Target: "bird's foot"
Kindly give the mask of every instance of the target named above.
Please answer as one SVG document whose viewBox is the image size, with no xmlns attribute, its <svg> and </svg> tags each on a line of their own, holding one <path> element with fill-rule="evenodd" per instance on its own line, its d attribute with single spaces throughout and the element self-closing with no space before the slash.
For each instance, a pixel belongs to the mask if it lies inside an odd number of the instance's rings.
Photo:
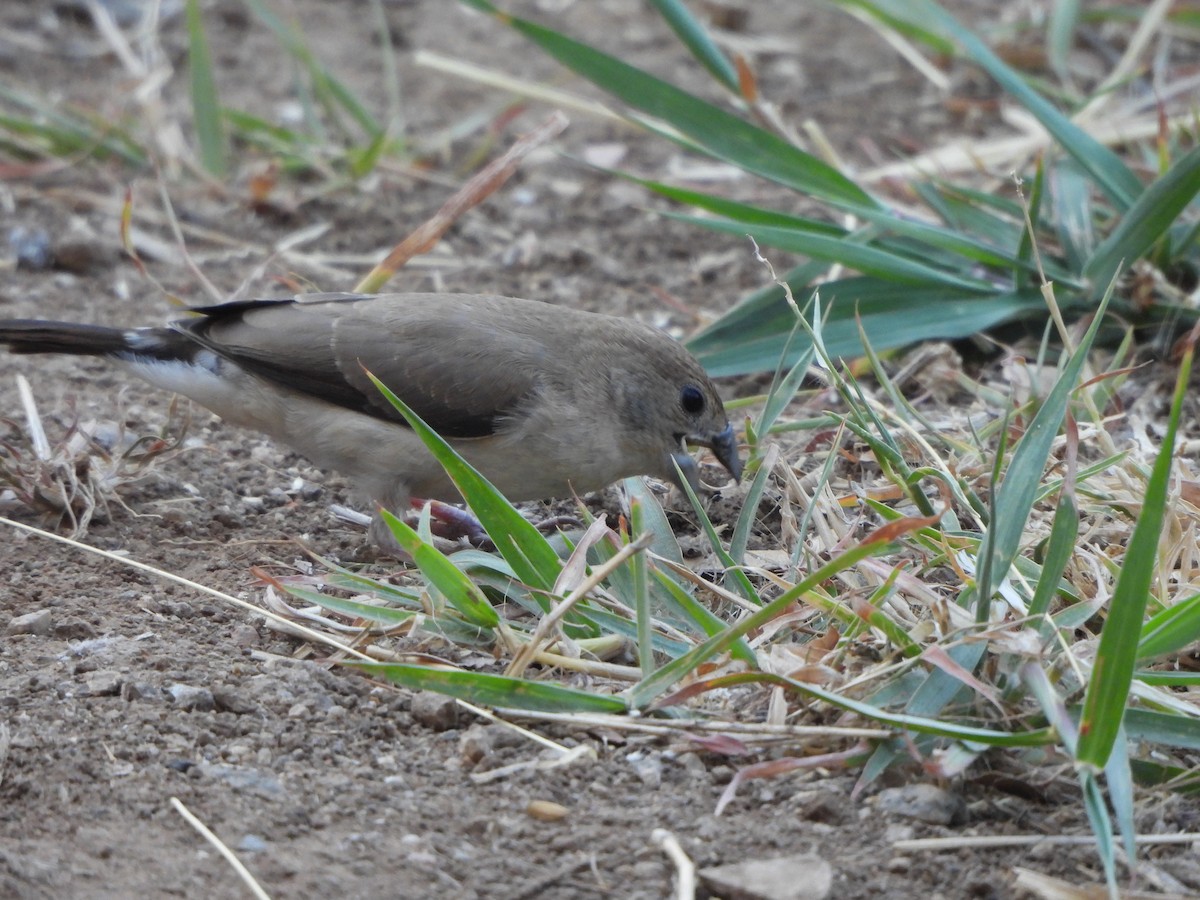
<svg viewBox="0 0 1200 900">
<path fill-rule="evenodd" d="M 432 500 L 426 501 L 414 498 L 409 502 L 415 510 L 421 510 L 427 503 L 430 509 L 431 529 L 434 536 L 453 541 L 465 539 L 471 546 L 484 549 L 495 549 L 490 538 L 477 518 L 466 509 L 440 501 Z"/>
</svg>

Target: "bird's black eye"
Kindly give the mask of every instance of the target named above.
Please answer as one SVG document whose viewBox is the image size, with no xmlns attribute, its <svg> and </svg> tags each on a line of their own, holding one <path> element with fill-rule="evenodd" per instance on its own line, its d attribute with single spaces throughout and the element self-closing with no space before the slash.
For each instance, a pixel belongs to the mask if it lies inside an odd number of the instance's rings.
<svg viewBox="0 0 1200 900">
<path fill-rule="evenodd" d="M 701 390 L 694 385 L 689 384 L 683 387 L 680 394 L 680 403 L 683 410 L 689 414 L 697 414 L 703 411 L 705 407 L 705 398 Z"/>
</svg>

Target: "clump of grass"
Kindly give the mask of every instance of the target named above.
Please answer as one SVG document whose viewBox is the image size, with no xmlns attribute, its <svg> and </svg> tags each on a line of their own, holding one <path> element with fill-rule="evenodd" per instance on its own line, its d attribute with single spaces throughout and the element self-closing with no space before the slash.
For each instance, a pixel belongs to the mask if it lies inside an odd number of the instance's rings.
<svg viewBox="0 0 1200 900">
<path fill-rule="evenodd" d="M 415 529 L 394 521 L 395 535 L 417 566 L 401 587 L 329 565 L 318 587 L 274 578 L 274 586 L 312 605 L 305 624 L 324 621 L 330 634 L 358 628 L 358 646 L 379 662 L 351 664 L 407 687 L 439 691 L 470 703 L 585 723 L 625 713 L 669 713 L 675 727 L 705 727 L 734 739 L 788 735 L 787 755 L 751 761 L 720 801 L 724 807 L 747 777 L 776 777 L 811 764 L 803 748 L 820 743 L 819 765 L 861 765 L 860 788 L 917 755 L 925 771 L 952 778 L 984 755 L 1040 748 L 1052 760 L 1073 763 L 1111 885 L 1116 883 L 1114 817 L 1132 862 L 1135 785 L 1178 782 L 1200 740 L 1200 708 L 1173 689 L 1197 683 L 1196 675 L 1174 670 L 1170 661 L 1200 635 L 1200 606 L 1194 589 L 1169 575 L 1187 550 L 1162 536 L 1196 529 L 1193 508 L 1171 501 L 1170 462 L 1192 350 L 1182 366 L 1162 450 L 1150 457 L 1116 449 L 1108 435 L 1115 372 L 1091 374 L 1087 368 L 1107 299 L 1085 333 L 1064 331 L 1062 358 L 1026 364 L 1032 382 L 1050 385 L 1041 393 L 1013 389 L 1008 395 L 958 379 L 971 420 L 908 402 L 871 351 L 878 388 L 859 380 L 825 350 L 819 311 L 796 321 L 812 347 L 791 370 L 781 369 L 746 429 L 754 449 L 742 514 L 727 535 L 719 535 L 694 496 L 694 510 L 722 576 L 712 583 L 685 566 L 664 512 L 639 479 L 627 482 L 628 514 L 617 529 L 595 521 L 563 556 L 395 397 L 390 397 L 450 473 L 498 548 L 494 555 L 471 549 L 445 554 L 434 545 L 427 516 Z M 845 409 L 825 414 L 830 427 L 820 450 L 797 451 L 786 409 L 804 371 L 823 373 Z M 746 533 L 765 499 L 779 507 L 786 527 L 772 564 L 764 565 L 747 548 Z M 497 658 L 494 672 L 477 670 L 480 650 Z M 1138 521 L 1126 546 L 1109 540 L 1127 529 L 1132 514 Z M 414 647 L 436 648 L 437 664 L 413 656 Z"/>
<path fill-rule="evenodd" d="M 65 522 L 73 538 L 84 537 L 93 519 L 108 517 L 110 503 L 122 504 L 121 494 L 133 485 L 153 476 L 154 464 L 181 451 L 188 427 L 189 419 L 180 416 L 175 401 L 171 405 L 167 422 L 160 434 L 131 438 L 119 422 L 71 422 L 53 444 L 48 437 L 27 378 L 17 375 L 17 383 L 25 413 L 24 428 L 5 419 L 14 432 L 25 435 L 24 447 L 12 441 L 0 441 L 0 487 L 9 488 L 20 503 Z"/>
<path fill-rule="evenodd" d="M 771 115 L 747 60 L 729 58 L 682 2 L 659 0 L 653 3 L 701 66 L 729 96 L 729 104 L 713 103 L 559 31 L 505 12 L 488 0 L 463 0 L 522 34 L 540 49 L 610 94 L 628 122 L 768 183 L 779 207 L 750 204 L 652 179 L 632 178 L 682 209 L 665 213 L 706 229 L 753 238 L 762 245 L 798 254 L 806 260 L 782 278 L 798 295 L 819 284 L 829 300 L 825 344 L 834 358 L 861 353 L 860 328 L 878 352 L 933 338 L 961 338 L 1004 323 L 1046 321 L 1038 271 L 1054 282 L 1059 305 L 1068 318 L 1090 315 L 1121 263 L 1128 280 L 1112 299 L 1111 311 L 1146 327 L 1186 329 L 1197 317 L 1186 297 L 1200 267 L 1196 238 L 1200 223 L 1200 152 L 1192 136 L 1192 114 L 1146 105 L 1144 97 L 1173 96 L 1188 85 L 1188 73 L 1155 72 L 1156 90 L 1118 105 L 1120 78 L 1136 71 L 1156 30 L 1167 27 L 1167 4 L 1157 4 L 1141 22 L 1114 74 L 1064 112 L 933 0 L 902 4 L 848 0 L 839 4 L 873 25 L 935 81 L 943 81 L 919 49 L 958 55 L 987 73 L 1032 123 L 1028 140 L 938 148 L 923 157 L 852 177 L 837 162 L 804 150 Z M 691 339 L 689 346 L 714 375 L 772 370 L 785 347 L 795 360 L 805 343 L 790 340 L 793 323 L 782 289 L 774 285 L 752 294 Z M 1080 23 L 1078 4 L 1059 4 L 1050 25 L 1057 69 L 1065 66 L 1063 47 Z M 785 212 L 792 193 L 823 212 L 810 219 Z M 1009 174 L 1016 171 L 1031 188 L 1027 207 L 1011 195 Z M 888 191 L 888 181 L 904 178 L 903 190 Z M 1123 157 L 1108 145 L 1128 140 Z"/>
</svg>

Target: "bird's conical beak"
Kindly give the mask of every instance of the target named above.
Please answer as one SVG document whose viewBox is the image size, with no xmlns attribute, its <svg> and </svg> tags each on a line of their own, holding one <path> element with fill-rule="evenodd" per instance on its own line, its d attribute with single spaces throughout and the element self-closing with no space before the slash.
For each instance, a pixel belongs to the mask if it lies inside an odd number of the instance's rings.
<svg viewBox="0 0 1200 900">
<path fill-rule="evenodd" d="M 738 445 L 731 423 L 716 435 L 688 435 L 686 440 L 694 444 L 710 448 L 717 459 L 736 482 L 740 480 L 742 469 L 742 462 L 738 453 Z M 687 483 L 696 491 L 699 489 L 698 465 L 685 448 L 671 455 Z M 678 477 L 672 477 L 674 481 L 678 482 Z"/>
<path fill-rule="evenodd" d="M 718 460 L 736 482 L 740 481 L 742 465 L 738 450 L 738 445 L 732 424 L 727 424 L 724 430 L 711 438 L 708 445 Z"/>
</svg>

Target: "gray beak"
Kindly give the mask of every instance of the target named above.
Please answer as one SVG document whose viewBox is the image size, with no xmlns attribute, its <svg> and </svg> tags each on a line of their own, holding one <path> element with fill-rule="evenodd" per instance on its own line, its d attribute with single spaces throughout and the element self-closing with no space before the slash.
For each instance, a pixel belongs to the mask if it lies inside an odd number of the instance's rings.
<svg viewBox="0 0 1200 900">
<path fill-rule="evenodd" d="M 718 460 L 736 482 L 740 480 L 742 465 L 732 424 L 728 424 L 720 433 L 710 436 L 688 435 L 687 440 L 697 445 L 709 447 Z M 671 456 L 683 477 L 695 492 L 699 490 L 698 466 L 693 458 L 682 448 Z M 676 473 L 676 477 L 672 479 L 682 488 Z"/>
<path fill-rule="evenodd" d="M 725 467 L 735 482 L 739 482 L 742 470 L 742 463 L 738 451 L 738 446 L 732 424 L 727 424 L 724 430 L 712 438 L 708 444 L 719 462 Z"/>
</svg>

